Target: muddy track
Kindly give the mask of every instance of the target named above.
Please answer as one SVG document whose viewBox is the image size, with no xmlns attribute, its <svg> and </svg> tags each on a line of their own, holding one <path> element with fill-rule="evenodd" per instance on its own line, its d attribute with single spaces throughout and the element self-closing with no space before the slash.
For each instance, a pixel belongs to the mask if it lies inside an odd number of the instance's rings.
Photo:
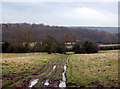
<svg viewBox="0 0 120 89">
<path fill-rule="evenodd" d="M 6 88 L 11 85 L 19 81 L 20 80 L 24 79 L 26 77 L 28 76 L 24 74 L 38 75 L 44 73 L 49 68 L 49 63 L 48 66 L 44 69 L 45 65 L 40 69 L 37 68 L 41 66 L 39 65 L 37 67 L 34 67 L 31 71 L 25 71 L 26 72 L 18 73 L 17 75 L 16 73 L 7 74 L 2 76 L 2 80 L 6 81 L 5 80 L 13 80 L 14 78 L 22 76 L 22 78 L 19 78 L 16 80 L 15 81 L 11 82 L 10 83 L 2 87 L 2 89 Z M 35 73 L 32 73 L 34 69 L 37 69 L 37 71 Z M 58 57 L 56 60 L 53 61 L 53 63 L 57 60 L 59 61 L 58 58 L 60 58 Z M 30 80 L 26 82 L 29 82 Z M 37 74 L 37 72 L 39 73 Z M 44 70 L 43 69 L 44 69 Z"/>
<path fill-rule="evenodd" d="M 32 75 L 39 75 L 47 71 L 47 70 L 50 67 L 50 64 L 53 66 L 53 64 L 52 63 L 54 63 L 57 60 L 56 65 L 60 59 L 60 58 L 58 58 L 54 61 L 53 62 L 47 65 L 47 67 L 45 66 L 41 70 L 39 70 L 34 73 Z M 45 67 L 46 67 L 46 68 Z M 44 69 L 45 68 L 45 69 Z"/>
<path fill-rule="evenodd" d="M 16 80 L 2 87 L 2 89 L 4 89 L 11 85 L 24 78 L 25 77 L 20 77 L 22 78 L 19 78 Z"/>
<path fill-rule="evenodd" d="M 61 65 L 63 58 L 63 56 L 59 58 L 60 59 L 55 62 L 57 63 L 52 62 L 52 65 L 50 66 L 55 67 L 54 71 L 53 69 L 52 69 L 45 75 L 46 77 L 50 76 L 51 76 L 52 73 L 52 77 L 53 76 L 56 72 L 56 69 L 59 70 L 57 68 L 59 64 L 59 61 Z M 51 82 L 45 78 L 46 79 L 41 79 L 41 78 L 38 80 L 43 80 L 43 82 L 38 82 L 36 86 L 39 87 L 45 87 L 44 84 L 47 80 L 48 81 Z M 49 77 L 50 81 L 52 79 Z M 55 72 L 54 74 L 53 72 L 54 72 Z M 47 71 L 47 70 L 46 69 L 46 71 Z M 56 79 L 56 81 L 57 81 L 57 80 Z"/>
<path fill-rule="evenodd" d="M 57 70 L 53 75 L 53 76 L 57 76 L 55 75 L 60 71 L 63 66 L 62 61 L 63 63 L 63 58 L 58 66 L 57 64 Z"/>
<path fill-rule="evenodd" d="M 46 66 L 47 65 L 43 65 L 43 67 L 39 70 L 38 70 L 34 73 L 31 74 L 33 75 L 37 75 L 41 74 L 43 70 Z"/>
<path fill-rule="evenodd" d="M 27 71 L 20 73 L 17 74 L 15 73 L 9 75 L 7 74 L 8 75 L 3 75 L 3 79 L 6 80 L 9 80 L 7 79 L 12 80 L 15 79 L 13 78 L 20 77 L 20 76 L 22 77 L 15 80 L 12 82 L 11 82 L 8 84 L 2 87 L 3 88 L 1 89 L 6 88 L 15 83 L 23 79 L 29 75 L 27 74 L 35 75 L 39 75 L 47 71 L 47 69 L 51 66 L 49 65 L 53 66 L 56 65 L 57 67 L 57 69 L 53 75 L 53 76 L 57 76 L 56 75 L 58 72 L 60 68 L 58 67 L 61 66 L 62 67 L 64 65 L 61 65 L 63 61 L 63 58 L 65 57 L 61 56 L 59 57 L 51 63 L 46 64 L 48 65 L 43 65 L 41 69 L 39 69 L 40 65 L 39 65 L 35 67 L 30 71 Z M 29 85 L 29 81 L 32 81 L 30 79 L 28 80 L 24 81 L 26 80 L 22 81 L 25 83 L 24 85 L 25 87 L 25 84 L 28 85 Z M 33 73 L 33 70 L 36 69 L 38 70 Z M 59 82 L 57 79 L 55 80 L 54 79 L 54 83 L 56 81 Z M 46 77 L 51 70 L 45 75 Z M 58 66 L 59 61 L 60 63 Z M 51 83 L 53 83 L 52 81 Z M 55 63 L 55 64 L 54 65 L 54 63 Z M 26 74 L 28 75 L 25 75 Z M 23 85 L 22 84 L 22 86 L 23 86 Z M 6 78 L 6 79 L 5 79 L 5 78 Z"/>
<path fill-rule="evenodd" d="M 46 77 L 51 74 L 53 69 L 51 70 L 47 73 Z M 58 59 L 55 65 L 56 67 L 58 63 L 60 60 L 61 62 L 61 57 L 59 60 Z M 53 64 L 52 66 L 54 66 Z M 50 74 L 50 72 L 51 72 L 51 73 Z"/>
<path fill-rule="evenodd" d="M 41 69 L 38 68 L 42 65 L 37 65 L 36 67 L 32 68 L 32 70 L 19 73 L 11 73 L 2 75 L 2 79 L 3 78 L 2 80 L 6 80 L 12 79 L 16 77 L 23 76 L 25 74 L 29 74 L 33 73 L 34 75 L 33 70 L 36 69 L 37 69 L 36 73 L 40 71 L 42 71 L 42 70 L 45 66 L 44 64 Z M 52 61 L 55 62 L 55 61 L 56 60 Z M 57 60 L 59 57 L 56 59 Z"/>
<path fill-rule="evenodd" d="M 19 73 L 11 73 L 3 75 L 2 74 L 2 79 L 3 81 L 7 80 L 11 80 L 17 77 L 22 76 L 28 76 L 24 74 L 31 74 L 33 70 L 38 68 L 39 67 L 41 66 L 39 65 L 35 67 L 30 71 L 27 71 Z"/>
<path fill-rule="evenodd" d="M 45 72 L 48 69 L 50 64 L 47 64 L 47 65 L 43 65 L 43 67 L 41 69 L 36 71 L 35 73 L 32 73 L 32 75 L 39 75 Z M 53 63 L 60 58 L 59 57 L 55 61 L 51 62 Z M 46 68 L 45 67 L 46 67 Z M 44 69 L 45 68 L 45 69 Z"/>
<path fill-rule="evenodd" d="M 13 74 L 8 74 L 10 75 L 6 74 L 8 75 L 3 75 L 2 79 L 3 81 L 8 80 L 13 80 L 15 81 L 14 82 L 11 82 L 4 86 L 2 87 L 7 87 L 19 81 L 20 80 L 21 80 L 28 76 L 28 74 L 31 74 L 33 72 L 31 71 L 28 71 L 24 72 L 16 74 L 17 73 Z M 15 80 L 14 79 L 18 77 L 22 76 L 20 77 L 23 77 L 16 80 Z M 40 67 L 40 65 L 38 65 L 38 66 L 33 68 L 32 70 L 38 67 Z M 26 74 L 26 75 L 25 76 L 25 74 Z"/>
<path fill-rule="evenodd" d="M 43 70 L 45 71 L 41 71 L 41 73 L 46 72 L 49 67 L 51 66 L 53 68 L 55 67 L 56 69 L 56 67 L 59 62 L 59 60 L 60 62 L 62 57 L 58 58 L 60 59 L 57 59 L 51 63 L 51 64 L 47 66 L 48 67 Z M 52 72 L 54 72 L 54 69 L 51 69 L 52 70 L 48 70 L 50 71 L 45 75 L 46 77 L 50 75 L 51 75 Z M 43 80 L 42 87 L 44 86 L 43 83 L 47 80 L 45 79 L 39 78 L 39 80 Z M 33 81 L 34 81 L 34 80 L 33 79 Z M 40 83 L 40 82 L 39 81 L 39 83 Z M 38 84 L 38 83 L 37 82 L 37 84 Z"/>
<path fill-rule="evenodd" d="M 57 66 L 59 66 L 57 70 L 53 75 L 54 76 L 58 75 L 62 75 L 63 71 L 61 72 L 59 72 L 64 66 L 66 63 L 66 59 L 67 61 L 68 56 L 64 58 L 63 58 L 59 65 Z M 59 87 L 59 86 L 61 79 L 59 78 L 60 79 L 55 79 L 52 77 L 51 76 L 51 80 L 50 83 L 51 81 L 50 87 L 55 87 Z M 56 84 L 55 82 L 56 80 Z M 64 59 L 64 60 L 63 61 L 63 59 Z M 59 73 L 61 74 L 58 74 Z M 59 82 L 58 83 L 58 81 L 59 81 Z M 56 85 L 57 85 L 58 86 L 56 86 Z"/>
<path fill-rule="evenodd" d="M 58 74 L 60 70 L 64 67 L 64 64 L 66 64 L 66 61 L 68 57 L 69 56 L 65 57 L 64 57 L 59 60 L 56 64 L 57 68 L 56 66 L 56 70 L 52 71 L 54 72 L 49 75 L 50 76 L 52 77 L 48 77 L 50 78 L 45 80 L 41 83 L 39 82 L 37 85 L 37 87 L 59 87 L 60 81 L 61 79 L 60 78 L 58 79 L 55 78 L 56 75 L 62 75 L 62 72 L 59 73 L 61 74 Z M 43 84 L 48 83 L 48 86 L 46 86 Z M 51 74 L 52 74 L 52 75 L 51 76 Z M 47 76 L 48 76 L 48 75 L 47 74 Z M 60 80 L 59 81 L 59 79 L 60 79 Z M 47 82 L 46 83 L 46 81 L 47 81 Z"/>
</svg>

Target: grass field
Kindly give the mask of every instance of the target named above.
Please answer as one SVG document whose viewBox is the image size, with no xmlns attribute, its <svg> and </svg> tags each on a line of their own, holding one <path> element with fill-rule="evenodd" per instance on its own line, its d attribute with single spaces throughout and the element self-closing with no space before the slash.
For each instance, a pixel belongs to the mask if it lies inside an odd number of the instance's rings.
<svg viewBox="0 0 120 89">
<path fill-rule="evenodd" d="M 120 46 L 120 44 L 107 44 L 105 45 L 99 45 L 99 47 L 103 47 L 116 46 Z M 69 49 L 70 49 L 74 46 L 70 45 L 68 46 L 65 47 Z"/>
<path fill-rule="evenodd" d="M 18 54 L 20 53 L 13 54 L 9 53 L 5 54 L 6 53 L 2 54 L 2 70 L 3 78 L 2 82 L 3 80 L 2 86 L 6 88 L 7 87 L 20 86 L 20 84 L 24 83 L 22 82 L 26 80 L 27 83 L 27 80 L 37 78 L 41 78 L 42 81 L 50 71 L 52 68 L 54 64 L 55 66 L 56 62 L 60 59 L 58 58 L 63 58 L 62 61 L 59 61 L 58 64 L 62 63 L 64 61 L 65 57 L 64 55 L 59 54 L 55 53 L 57 54 L 50 54 L 52 55 L 45 53 L 22 53 Z M 62 72 L 63 71 L 60 71 L 64 69 L 62 69 L 58 72 L 61 72 L 58 76 L 56 73 L 55 79 L 56 78 L 61 78 L 61 76 Z M 49 76 L 47 76 L 47 78 L 51 76 L 52 74 Z"/>
<path fill-rule="evenodd" d="M 100 47 L 109 46 L 120 46 L 120 44 L 108 44 L 104 45 L 99 45 Z"/>
<path fill-rule="evenodd" d="M 115 86 L 113 87 L 118 86 L 118 51 L 114 50 L 112 51 L 100 51 L 99 53 L 95 54 L 77 54 L 71 55 L 68 61 L 67 62 L 68 67 L 67 70 L 67 75 L 66 73 L 67 78 L 67 82 L 68 86 L 87 86 L 85 87 L 101 86 L 108 87 Z"/>
<path fill-rule="evenodd" d="M 43 66 L 45 64 L 52 61 L 53 60 L 59 56 L 59 54 L 55 54 L 49 55 L 46 53 L 13 53 L 15 54 L 9 53 L 6 53 L 2 54 L 2 70 L 3 68 L 2 72 L 3 74 L 12 73 L 17 73 L 24 72 L 24 71 L 33 69 L 33 68 L 38 66 L 39 65 Z"/>
<path fill-rule="evenodd" d="M 1 54 L 2 56 L 2 84 L 3 88 L 12 87 L 20 87 L 29 86 L 30 81 L 35 79 L 39 79 L 38 83 L 34 86 L 38 87 L 42 86 L 46 79 L 50 79 L 52 83 L 51 83 L 50 87 L 54 87 L 54 86 L 58 85 L 60 79 L 61 80 L 62 79 L 63 65 L 65 65 L 65 61 L 67 60 L 67 69 L 66 74 L 67 82 L 67 86 L 73 87 L 76 86 L 83 86 L 87 87 L 92 86 L 92 87 L 97 86 L 117 86 L 118 78 L 118 51 L 116 50 L 106 50 L 104 51 L 100 51 L 99 53 L 91 54 L 75 54 L 72 52 L 68 52 L 67 55 L 61 54 L 55 53 L 51 54 L 43 53 L 5 53 Z M 54 65 L 56 65 L 55 71 L 51 72 Z M 69 53 L 70 55 L 69 57 L 68 55 Z"/>
</svg>

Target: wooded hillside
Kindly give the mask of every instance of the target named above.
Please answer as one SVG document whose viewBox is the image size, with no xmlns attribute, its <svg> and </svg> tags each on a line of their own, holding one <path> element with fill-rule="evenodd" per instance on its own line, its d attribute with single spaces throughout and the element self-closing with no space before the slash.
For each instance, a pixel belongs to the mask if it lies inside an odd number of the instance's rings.
<svg viewBox="0 0 120 89">
<path fill-rule="evenodd" d="M 29 39 L 25 38 L 24 39 L 24 35 L 27 35 L 28 38 L 31 37 L 31 42 L 35 42 L 44 40 L 45 39 L 47 35 L 52 35 L 56 40 L 61 41 L 74 41 L 78 40 L 82 41 L 87 40 L 92 40 L 98 43 L 109 44 L 114 43 L 118 43 L 118 33 L 112 33 L 101 31 L 94 30 L 90 30 L 82 28 L 72 28 L 64 27 L 52 26 L 41 24 L 34 24 L 22 23 L 18 23 L 14 24 L 10 23 L 11 24 L 2 24 L 2 39 L 3 41 L 7 41 L 12 39 L 16 40 L 20 39 L 25 41 Z"/>
</svg>

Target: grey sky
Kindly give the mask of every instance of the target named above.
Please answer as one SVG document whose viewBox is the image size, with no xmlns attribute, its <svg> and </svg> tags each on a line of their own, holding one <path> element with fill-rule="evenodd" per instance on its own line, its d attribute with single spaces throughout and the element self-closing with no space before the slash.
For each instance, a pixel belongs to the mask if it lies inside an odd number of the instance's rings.
<svg viewBox="0 0 120 89">
<path fill-rule="evenodd" d="M 42 23 L 51 25 L 68 26 L 117 26 L 118 24 L 118 3 L 116 2 L 3 2 L 2 5 L 2 22 L 5 23 L 21 23 L 25 22 L 30 23 Z"/>
</svg>

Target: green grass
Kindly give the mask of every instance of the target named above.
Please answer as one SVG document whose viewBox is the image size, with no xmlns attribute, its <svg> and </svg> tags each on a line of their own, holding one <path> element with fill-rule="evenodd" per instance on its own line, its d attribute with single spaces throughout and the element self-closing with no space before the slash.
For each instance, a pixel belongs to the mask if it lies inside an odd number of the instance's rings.
<svg viewBox="0 0 120 89">
<path fill-rule="evenodd" d="M 97 53 L 116 53 L 116 50 L 101 50 Z"/>
<path fill-rule="evenodd" d="M 109 46 L 120 46 L 120 44 L 107 44 L 103 45 L 99 45 L 100 47 Z"/>
<path fill-rule="evenodd" d="M 90 87 L 91 85 L 91 87 L 99 85 L 102 85 L 107 87 L 112 86 L 117 86 L 118 78 L 118 51 L 116 51 L 112 50 L 114 51 L 103 52 L 95 54 L 77 54 L 71 55 L 70 59 L 67 60 L 67 67 L 68 65 L 66 74 L 67 76 L 67 83 L 70 84 L 74 84 L 72 85 L 76 84 L 78 86 L 86 86 Z"/>
<path fill-rule="evenodd" d="M 52 69 L 52 65 L 56 62 L 55 60 L 61 56 L 61 54 L 56 53 L 49 55 L 51 54 L 43 53 L 15 53 L 11 54 L 7 53 L 8 54 L 2 54 L 2 74 L 5 75 L 9 74 L 9 75 L 13 73 L 17 73 L 15 75 L 19 74 L 20 73 L 28 71 L 32 71 L 32 73 L 25 73 L 24 75 L 27 75 L 27 77 L 25 77 L 21 80 L 20 80 L 17 82 L 13 84 L 15 85 L 11 85 L 9 86 L 13 86 L 20 83 L 25 79 L 30 78 L 42 78 L 40 77 L 44 78 L 47 73 Z M 35 72 L 36 72 L 36 71 L 41 69 L 44 64 L 46 66 L 45 68 L 48 66 L 46 65 L 50 65 L 50 66 L 45 73 L 44 73 L 37 75 L 33 75 L 31 74 Z M 22 77 L 22 75 L 17 75 L 19 76 L 14 78 L 13 76 L 13 80 L 6 80 L 2 82 L 4 82 L 3 85 L 4 87 L 4 85 L 10 83 L 8 82 L 12 82 L 17 78 Z M 36 66 L 41 65 L 38 67 Z M 33 69 L 34 68 L 36 69 Z"/>
<path fill-rule="evenodd" d="M 72 52 L 68 52 L 66 53 L 67 55 L 55 53 L 51 54 L 43 53 L 3 53 L 2 56 L 2 71 L 3 75 L 11 74 L 14 73 L 18 74 L 22 72 L 31 71 L 33 72 L 31 73 L 27 73 L 23 74 L 28 76 L 24 76 L 24 78 L 9 86 L 11 86 L 11 87 L 19 85 L 23 83 L 23 81 L 28 79 L 31 78 L 31 79 L 38 78 L 40 83 L 41 82 L 43 81 L 47 78 L 54 79 L 62 79 L 62 72 L 65 70 L 62 68 L 59 69 L 56 67 L 55 71 L 50 74 L 52 75 L 46 76 L 52 69 L 54 64 L 55 65 L 57 63 L 57 65 L 62 65 L 66 64 L 64 62 L 66 58 L 68 55 L 69 53 L 69 57 L 67 59 L 67 70 L 66 72 L 67 84 L 70 84 L 71 87 L 80 86 L 89 86 L 93 87 L 98 85 L 102 85 L 107 87 L 110 86 L 117 86 L 118 78 L 118 50 L 106 50 L 104 51 L 99 51 L 99 53 L 89 54 L 75 54 Z M 12 82 L 21 77 L 23 77 L 21 74 L 20 76 L 14 77 L 13 80 L 5 80 L 2 85 L 4 86 Z M 31 75 L 34 73 L 39 70 L 43 67 L 44 64 L 45 66 L 42 71 L 43 71 L 47 68 L 47 70 L 44 72 L 38 75 Z M 53 76 L 57 70 L 58 70 L 56 76 Z M 58 60 L 60 59 L 61 57 L 61 60 L 59 62 Z M 41 65 L 38 67 L 36 66 Z M 47 67 L 49 65 L 48 69 Z M 58 61 L 58 63 L 56 62 Z M 36 69 L 33 69 L 34 68 Z"/>
<path fill-rule="evenodd" d="M 54 54 L 50 55 L 46 53 L 30 53 L 22 54 L 18 53 L 20 54 L 2 54 L 2 70 L 3 68 L 2 72 L 3 74 L 12 73 L 18 73 L 26 71 L 26 70 L 29 71 L 31 70 L 38 65 L 44 66 L 43 65 L 47 63 L 45 62 L 50 62 L 59 56 L 61 54 Z"/>
<path fill-rule="evenodd" d="M 71 55 L 75 53 L 73 52 L 66 52 L 66 54 L 67 54 Z"/>
<path fill-rule="evenodd" d="M 99 47 L 111 46 L 120 46 L 120 44 L 106 44 L 102 45 L 99 45 Z M 70 49 L 74 46 L 66 46 L 66 48 Z"/>
<path fill-rule="evenodd" d="M 66 48 L 70 49 L 74 46 L 66 46 Z"/>
</svg>

